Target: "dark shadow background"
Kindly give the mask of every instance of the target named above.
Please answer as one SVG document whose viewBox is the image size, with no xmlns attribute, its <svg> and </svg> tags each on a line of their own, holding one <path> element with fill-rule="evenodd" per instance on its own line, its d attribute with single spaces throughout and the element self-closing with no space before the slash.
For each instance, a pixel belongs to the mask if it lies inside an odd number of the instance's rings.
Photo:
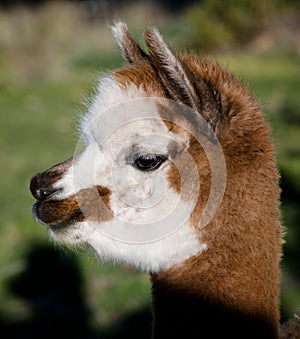
<svg viewBox="0 0 300 339">
<path fill-rule="evenodd" d="M 107 328 L 95 328 L 91 326 L 91 320 L 93 316 L 85 300 L 85 284 L 75 257 L 56 250 L 49 245 L 33 245 L 27 256 L 25 270 L 7 282 L 8 288 L 16 297 L 25 300 L 30 317 L 20 321 L 9 321 L 0 316 L 0 338 L 43 338 L 47 339 L 60 338 L 103 338 L 107 339 L 136 338 L 150 338 L 151 328 L 151 314 L 150 309 L 142 309 L 126 316 L 116 323 Z"/>
<path fill-rule="evenodd" d="M 298 184 L 297 187 L 283 168 L 281 171 L 281 181 L 282 195 L 281 193 L 282 204 L 284 211 L 284 223 L 286 227 L 286 242 L 283 248 L 283 259 L 282 263 L 283 275 L 285 275 L 287 280 L 286 284 L 294 286 L 300 290 L 300 189 Z M 289 318 L 288 313 L 285 307 L 285 301 L 283 300 L 281 307 L 282 319 L 283 321 Z M 289 234 L 293 235 L 290 238 L 292 241 L 289 240 Z M 288 286 L 284 288 L 288 288 Z"/>
</svg>

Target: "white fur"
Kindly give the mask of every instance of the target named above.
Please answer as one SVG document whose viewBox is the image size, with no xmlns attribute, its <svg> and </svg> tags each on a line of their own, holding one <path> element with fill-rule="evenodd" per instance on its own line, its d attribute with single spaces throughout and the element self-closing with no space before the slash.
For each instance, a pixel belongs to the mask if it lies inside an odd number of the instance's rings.
<svg viewBox="0 0 300 339">
<path fill-rule="evenodd" d="M 182 262 L 186 259 L 207 249 L 207 244 L 199 242 L 199 238 L 191 227 L 187 224 L 182 225 L 177 231 L 162 239 L 146 243 L 132 243 L 122 242 L 107 236 L 97 229 L 93 223 L 87 221 L 78 224 L 68 231 L 60 234 L 50 231 L 50 234 L 55 240 L 64 242 L 71 245 L 85 243 L 90 245 L 95 251 L 100 260 L 107 261 L 113 261 L 126 264 L 134 267 L 146 272 L 158 272 L 166 269 L 174 265 Z M 108 227 L 112 224 L 108 221 Z"/>
<path fill-rule="evenodd" d="M 160 154 L 166 156 L 168 155 L 170 144 L 187 145 L 188 140 L 182 140 L 176 135 L 172 134 L 161 120 L 157 111 L 156 100 L 150 98 L 139 88 L 132 85 L 124 89 L 111 77 L 103 77 L 99 83 L 98 92 L 88 112 L 81 120 L 81 133 L 87 145 L 84 151 L 75 158 L 72 165 L 62 178 L 55 185 L 61 189 L 59 198 L 66 198 L 83 189 L 99 185 L 106 187 L 111 190 L 110 207 L 114 216 L 113 220 L 106 222 L 84 221 L 52 234 L 55 239 L 69 243 L 87 243 L 95 250 L 100 258 L 114 260 L 126 263 L 147 271 L 156 272 L 181 262 L 187 258 L 206 249 L 206 245 L 202 243 L 199 234 L 189 224 L 189 217 L 194 207 L 198 193 L 197 182 L 191 187 L 183 187 L 182 190 L 189 199 L 184 199 L 171 187 L 166 178 L 171 160 L 166 160 L 159 169 L 149 172 L 141 172 L 128 163 L 135 152 Z M 191 176 L 193 170 L 191 165 Z"/>
</svg>

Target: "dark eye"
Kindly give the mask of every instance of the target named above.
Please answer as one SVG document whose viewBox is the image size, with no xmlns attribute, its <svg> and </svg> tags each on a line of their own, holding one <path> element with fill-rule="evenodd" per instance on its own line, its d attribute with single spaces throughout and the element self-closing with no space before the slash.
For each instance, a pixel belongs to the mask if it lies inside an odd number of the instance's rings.
<svg viewBox="0 0 300 339">
<path fill-rule="evenodd" d="M 147 154 L 139 156 L 136 160 L 135 159 L 133 166 L 142 171 L 151 171 L 159 168 L 160 166 L 167 158 L 163 156 L 154 154 Z"/>
</svg>

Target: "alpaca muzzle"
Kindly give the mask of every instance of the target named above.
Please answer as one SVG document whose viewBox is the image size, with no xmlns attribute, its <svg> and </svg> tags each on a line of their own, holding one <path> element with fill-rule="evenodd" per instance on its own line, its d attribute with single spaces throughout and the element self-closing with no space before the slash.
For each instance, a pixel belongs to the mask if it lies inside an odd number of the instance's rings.
<svg viewBox="0 0 300 339">
<path fill-rule="evenodd" d="M 80 209 L 78 208 L 76 199 L 73 197 L 66 199 L 60 199 L 56 196 L 64 189 L 54 186 L 63 176 L 72 163 L 72 159 L 71 159 L 56 165 L 41 173 L 39 173 L 31 179 L 30 186 L 30 190 L 36 201 L 33 207 L 33 216 L 39 223 L 48 225 L 50 226 L 67 224 L 75 219 L 77 220 L 81 214 Z"/>
<path fill-rule="evenodd" d="M 63 185 L 58 183 L 72 164 L 73 158 L 64 162 L 54 166 L 44 172 L 38 174 L 31 179 L 30 186 L 31 193 L 35 197 L 36 201 L 33 207 L 33 215 L 37 222 L 48 226 L 53 230 L 57 230 L 88 219 L 92 221 L 102 222 L 113 219 L 109 201 L 111 192 L 108 188 L 98 185 L 81 189 L 74 193 L 68 196 L 64 196 L 64 189 Z"/>
</svg>

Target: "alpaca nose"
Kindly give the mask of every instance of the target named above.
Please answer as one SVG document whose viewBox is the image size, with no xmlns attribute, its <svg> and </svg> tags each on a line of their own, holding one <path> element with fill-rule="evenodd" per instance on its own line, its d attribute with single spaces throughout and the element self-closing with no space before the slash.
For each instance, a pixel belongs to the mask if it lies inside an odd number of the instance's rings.
<svg viewBox="0 0 300 339">
<path fill-rule="evenodd" d="M 68 170 L 72 163 L 73 158 L 69 159 L 56 165 L 41 173 L 39 173 L 31 179 L 30 186 L 30 190 L 33 196 L 38 200 L 44 200 L 48 198 L 54 194 L 54 193 L 62 190 L 62 188 L 57 188 L 55 184 L 61 179 L 67 170 Z"/>
</svg>

